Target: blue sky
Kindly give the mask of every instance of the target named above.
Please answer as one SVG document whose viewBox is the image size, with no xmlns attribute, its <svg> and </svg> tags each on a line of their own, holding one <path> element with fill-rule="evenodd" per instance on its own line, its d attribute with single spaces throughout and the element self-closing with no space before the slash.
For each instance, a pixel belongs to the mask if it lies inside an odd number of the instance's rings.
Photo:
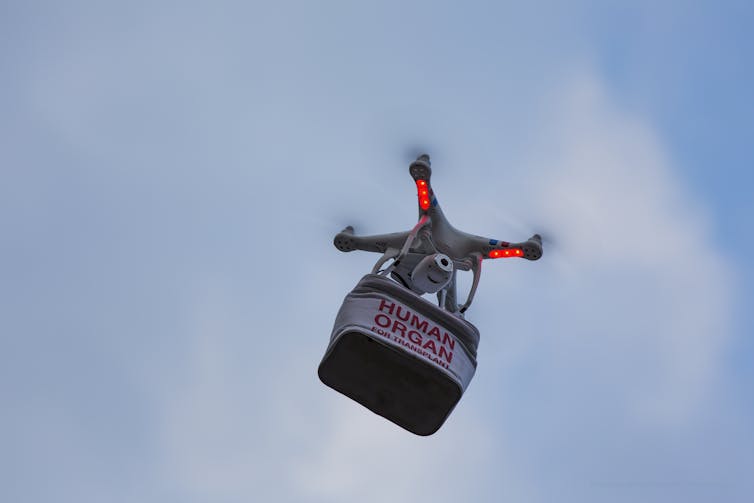
<svg viewBox="0 0 754 503">
<path fill-rule="evenodd" d="M 628 4 L 586 2 L 522 5 L 497 2 L 194 2 L 190 3 L 6 2 L 0 8 L 0 171 L 0 401 L 0 498 L 4 501 L 458 501 L 750 501 L 753 494 L 754 411 L 749 394 L 754 377 L 751 214 L 753 103 L 752 7 L 747 2 L 635 2 Z M 419 149 L 432 153 L 434 185 L 451 223 L 470 232 L 516 241 L 540 230 L 550 239 L 541 262 L 486 262 L 478 297 L 467 316 L 482 332 L 478 373 L 462 401 L 438 434 L 416 438 L 323 386 L 315 376 L 340 300 L 377 257 L 338 253 L 331 236 L 349 223 L 365 234 L 407 229 L 415 222 L 416 202 L 406 165 Z"/>
</svg>

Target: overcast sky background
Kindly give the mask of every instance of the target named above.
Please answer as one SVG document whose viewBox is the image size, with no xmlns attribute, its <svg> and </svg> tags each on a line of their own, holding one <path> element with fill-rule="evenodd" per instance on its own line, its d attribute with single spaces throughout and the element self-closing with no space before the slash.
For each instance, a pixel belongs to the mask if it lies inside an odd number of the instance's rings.
<svg viewBox="0 0 754 503">
<path fill-rule="evenodd" d="M 754 496 L 754 313 L 752 136 L 754 132 L 753 8 L 751 2 L 579 2 L 522 4 L 503 2 L 5 2 L 0 7 L 0 500 L 10 502 L 249 502 L 455 501 L 576 502 L 750 502 Z M 467 316 L 481 331 L 478 371 L 467 393 L 437 435 L 416 438 L 319 383 L 316 374 L 340 301 L 378 257 L 363 253 L 339 254 L 331 236 L 349 223 L 365 234 L 409 229 L 416 220 L 415 190 L 406 166 L 421 149 L 433 155 L 433 185 L 451 223 L 467 231 L 516 242 L 540 231 L 549 239 L 542 261 L 485 261 L 480 290 Z"/>
</svg>

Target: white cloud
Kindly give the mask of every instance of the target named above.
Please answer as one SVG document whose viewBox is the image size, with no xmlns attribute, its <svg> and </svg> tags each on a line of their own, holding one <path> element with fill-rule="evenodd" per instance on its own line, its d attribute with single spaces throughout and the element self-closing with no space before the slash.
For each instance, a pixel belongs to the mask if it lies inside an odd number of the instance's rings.
<svg viewBox="0 0 754 503">
<path fill-rule="evenodd" d="M 556 116 L 553 137 L 543 143 L 549 155 L 541 161 L 550 166 L 531 188 L 542 197 L 536 198 L 532 209 L 558 233 L 560 250 L 580 284 L 571 284 L 569 289 L 580 294 L 565 305 L 570 313 L 579 312 L 597 322 L 571 326 L 570 336 L 578 337 L 580 325 L 600 340 L 614 339 L 610 356 L 620 359 L 636 358 L 631 397 L 630 410 L 654 419 L 682 422 L 706 399 L 722 365 L 721 353 L 727 340 L 732 283 L 722 247 L 713 242 L 703 205 L 693 199 L 649 124 L 612 103 L 596 78 L 585 77 L 573 82 Z M 575 321 L 571 316 L 562 321 Z"/>
</svg>

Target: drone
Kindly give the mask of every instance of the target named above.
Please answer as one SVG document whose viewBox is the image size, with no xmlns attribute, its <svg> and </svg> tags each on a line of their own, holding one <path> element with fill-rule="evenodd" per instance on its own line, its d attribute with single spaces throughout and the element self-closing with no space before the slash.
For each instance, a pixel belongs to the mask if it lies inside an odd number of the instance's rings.
<svg viewBox="0 0 754 503">
<path fill-rule="evenodd" d="M 534 261 L 542 257 L 542 242 L 540 234 L 535 234 L 524 242 L 514 243 L 472 235 L 454 228 L 445 217 L 431 184 L 431 164 L 429 155 L 423 153 L 409 166 L 409 172 L 415 182 L 417 189 L 419 220 L 410 231 L 368 236 L 355 236 L 353 227 L 349 226 L 335 236 L 333 245 L 342 252 L 360 250 L 382 254 L 372 270 L 372 274 L 380 273 L 384 264 L 392 259 L 392 263 L 385 271 L 405 287 L 419 294 L 437 293 L 439 306 L 461 317 L 471 305 L 480 280 L 482 261 L 486 259 L 511 258 L 522 258 Z M 466 300 L 461 306 L 457 304 L 456 274 L 457 270 L 473 272 L 472 285 Z"/>
<path fill-rule="evenodd" d="M 535 261 L 542 257 L 542 239 L 537 233 L 524 242 L 514 243 L 468 234 L 453 227 L 445 217 L 431 184 L 431 164 L 429 155 L 423 154 L 410 164 L 409 171 L 416 185 L 418 204 L 418 221 L 410 231 L 367 236 L 356 236 L 353 227 L 348 226 L 334 237 L 333 244 L 342 252 L 361 250 L 381 254 L 370 273 L 365 275 L 346 296 L 337 314 L 327 349 L 318 369 L 319 378 L 323 383 L 410 432 L 422 436 L 431 435 L 440 428 L 463 395 L 475 373 L 480 336 L 478 329 L 464 317 L 478 288 L 483 259 L 520 258 Z M 457 271 L 472 271 L 472 285 L 464 303 L 459 305 L 457 295 Z M 437 305 L 424 298 L 424 294 L 437 294 Z"/>
</svg>

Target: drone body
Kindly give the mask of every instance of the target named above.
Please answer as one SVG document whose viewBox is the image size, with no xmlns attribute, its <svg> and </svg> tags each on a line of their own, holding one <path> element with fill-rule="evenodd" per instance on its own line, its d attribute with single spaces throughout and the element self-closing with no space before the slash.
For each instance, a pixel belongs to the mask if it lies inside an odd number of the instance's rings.
<svg viewBox="0 0 754 503">
<path fill-rule="evenodd" d="M 373 268 L 346 297 L 337 315 L 327 350 L 318 370 L 322 382 L 398 425 L 418 435 L 431 435 L 442 425 L 461 397 L 475 373 L 479 331 L 463 316 L 473 300 L 479 282 L 482 261 L 491 258 L 515 257 L 536 260 L 542 256 L 541 238 L 536 234 L 524 242 L 513 243 L 467 234 L 452 227 L 444 216 L 430 182 L 431 172 L 429 156 L 423 154 L 411 164 L 409 170 L 416 184 L 420 219 L 410 231 L 370 236 L 357 236 L 350 225 L 334 237 L 334 245 L 341 251 L 363 250 L 382 254 Z M 472 286 L 465 303 L 458 305 L 456 292 L 457 270 L 473 272 Z M 426 293 L 437 294 L 437 306 L 423 298 Z"/>
</svg>

